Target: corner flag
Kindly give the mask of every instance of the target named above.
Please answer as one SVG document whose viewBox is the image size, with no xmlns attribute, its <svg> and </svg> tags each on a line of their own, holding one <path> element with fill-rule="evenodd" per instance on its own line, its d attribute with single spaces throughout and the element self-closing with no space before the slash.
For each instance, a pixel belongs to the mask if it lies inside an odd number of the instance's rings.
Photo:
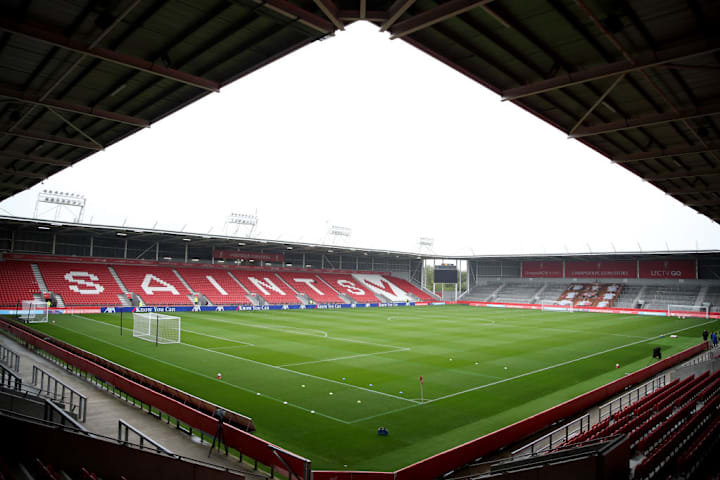
<svg viewBox="0 0 720 480">
<path fill-rule="evenodd" d="M 420 376 L 420 380 L 419 378 L 421 384 L 423 384 L 423 378 L 424 377 Z"/>
<path fill-rule="evenodd" d="M 421 403 L 424 403 L 423 384 L 423 378 L 424 377 L 420 376 L 420 380 L 421 398 Z"/>
</svg>

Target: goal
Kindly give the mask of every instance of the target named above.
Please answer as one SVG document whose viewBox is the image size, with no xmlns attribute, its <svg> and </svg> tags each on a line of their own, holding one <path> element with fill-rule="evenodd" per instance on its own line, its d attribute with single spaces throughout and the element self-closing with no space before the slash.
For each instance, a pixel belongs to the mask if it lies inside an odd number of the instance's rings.
<svg viewBox="0 0 720 480">
<path fill-rule="evenodd" d="M 181 321 L 180 317 L 148 312 L 149 313 L 133 313 L 133 336 L 140 339 L 160 344 L 180 343 L 181 333 Z"/>
<path fill-rule="evenodd" d="M 22 310 L 18 312 L 21 320 L 27 323 L 48 323 L 48 306 L 46 302 L 33 300 L 22 300 Z"/>
<path fill-rule="evenodd" d="M 709 318 L 709 305 L 672 305 L 668 304 L 667 317 L 684 317 Z"/>
<path fill-rule="evenodd" d="M 572 303 L 564 303 L 556 301 L 550 300 L 541 300 L 541 310 L 544 311 L 572 312 L 574 311 L 574 307 Z"/>
</svg>

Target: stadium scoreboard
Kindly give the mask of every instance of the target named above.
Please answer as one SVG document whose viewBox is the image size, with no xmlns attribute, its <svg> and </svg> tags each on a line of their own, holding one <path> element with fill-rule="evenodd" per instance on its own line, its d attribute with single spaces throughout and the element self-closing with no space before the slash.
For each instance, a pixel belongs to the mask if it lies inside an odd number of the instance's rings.
<svg viewBox="0 0 720 480">
<path fill-rule="evenodd" d="M 434 283 L 458 283 L 458 271 L 456 265 L 446 265 L 444 264 L 435 266 L 434 271 Z"/>
</svg>

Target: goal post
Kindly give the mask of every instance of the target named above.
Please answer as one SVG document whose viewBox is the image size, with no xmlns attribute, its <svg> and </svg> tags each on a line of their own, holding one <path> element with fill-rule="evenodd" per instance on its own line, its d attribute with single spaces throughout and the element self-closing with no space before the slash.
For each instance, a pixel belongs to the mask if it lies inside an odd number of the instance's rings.
<svg viewBox="0 0 720 480">
<path fill-rule="evenodd" d="M 133 336 L 140 339 L 158 344 L 163 344 L 180 343 L 181 339 L 181 321 L 180 317 L 151 312 L 144 312 L 142 313 L 133 313 Z"/>
<path fill-rule="evenodd" d="M 22 300 L 22 309 L 18 312 L 20 320 L 26 323 L 48 323 L 48 307 L 47 302 L 34 300 Z"/>
<path fill-rule="evenodd" d="M 541 310 L 544 311 L 572 312 L 574 311 L 574 307 L 572 303 L 567 303 L 551 300 L 541 300 Z"/>
<path fill-rule="evenodd" d="M 668 304 L 667 315 L 669 317 L 684 317 L 709 318 L 709 305 L 676 305 Z"/>
</svg>

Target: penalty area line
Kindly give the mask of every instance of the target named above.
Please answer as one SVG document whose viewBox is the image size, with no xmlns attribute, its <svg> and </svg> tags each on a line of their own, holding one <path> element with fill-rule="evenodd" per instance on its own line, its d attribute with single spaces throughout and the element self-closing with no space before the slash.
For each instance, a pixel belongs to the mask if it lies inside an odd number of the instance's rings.
<svg viewBox="0 0 720 480">
<path fill-rule="evenodd" d="M 131 353 L 151 360 L 155 362 L 164 364 L 200 377 L 204 379 L 209 379 L 208 375 L 167 361 L 161 360 L 154 356 L 150 356 L 118 345 L 89 335 L 81 331 L 64 326 L 59 326 L 59 328 L 71 331 L 83 336 Z M 313 410 L 289 402 L 287 403 L 277 398 L 261 393 L 260 396 L 270 400 L 308 412 L 312 413 Z M 249 393 L 259 393 L 255 390 L 249 389 L 224 380 L 214 380 L 231 387 Z M 314 410 L 314 414 L 345 424 L 353 423 Z M 115 326 L 102 322 L 97 321 L 95 322 L 113 327 Z M 181 343 L 181 345 L 190 346 L 195 346 L 190 344 Z M 95 320 L 87 318 L 87 320 L 95 321 Z M 220 354 L 222 352 L 213 352 Z"/>
<path fill-rule="evenodd" d="M 310 374 L 275 365 L 273 365 L 243 357 L 202 347 L 188 343 L 181 342 L 182 345 L 233 358 L 254 364 L 286 372 L 293 374 L 307 377 L 322 381 L 336 384 L 351 388 L 356 389 L 383 396 L 413 403 L 420 403 L 415 401 L 402 397 L 379 391 L 374 390 L 344 382 L 339 381 L 317 376 Z M 77 315 L 73 315 L 86 320 L 105 325 L 112 328 L 117 328 L 108 323 Z M 129 330 L 126 326 L 124 330 Z"/>
</svg>

